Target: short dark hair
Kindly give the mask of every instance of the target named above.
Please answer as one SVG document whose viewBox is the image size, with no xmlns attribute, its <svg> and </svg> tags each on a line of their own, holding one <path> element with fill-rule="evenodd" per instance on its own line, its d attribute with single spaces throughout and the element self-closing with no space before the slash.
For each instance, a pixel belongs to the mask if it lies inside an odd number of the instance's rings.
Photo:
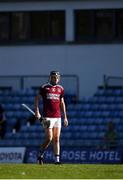
<svg viewBox="0 0 123 180">
<path fill-rule="evenodd" d="M 50 77 L 51 75 L 55 75 L 60 76 L 60 72 L 58 71 L 51 71 L 50 73 Z"/>
</svg>

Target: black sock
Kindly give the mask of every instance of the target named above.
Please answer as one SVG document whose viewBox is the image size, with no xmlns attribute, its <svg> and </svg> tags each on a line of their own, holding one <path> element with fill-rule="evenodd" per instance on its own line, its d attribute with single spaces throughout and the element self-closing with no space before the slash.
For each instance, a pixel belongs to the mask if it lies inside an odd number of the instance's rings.
<svg viewBox="0 0 123 180">
<path fill-rule="evenodd" d="M 45 150 L 45 149 L 40 148 L 39 153 L 39 155 L 37 156 L 43 157 Z"/>
</svg>

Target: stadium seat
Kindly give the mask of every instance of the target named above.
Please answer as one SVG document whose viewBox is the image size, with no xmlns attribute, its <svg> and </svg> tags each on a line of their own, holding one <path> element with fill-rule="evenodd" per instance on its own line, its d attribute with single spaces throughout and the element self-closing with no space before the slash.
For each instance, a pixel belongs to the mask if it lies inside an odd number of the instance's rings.
<svg viewBox="0 0 123 180">
<path fill-rule="evenodd" d="M 110 89 L 97 89 L 97 92 L 93 96 L 88 98 L 84 98 L 79 101 L 75 103 L 75 96 L 67 94 L 67 109 L 69 122 L 69 126 L 66 128 L 62 127 L 61 140 L 61 145 L 69 147 L 96 147 L 100 146 L 103 137 L 106 130 L 106 124 L 111 120 L 116 123 L 117 129 L 120 136 L 120 144 L 123 145 L 123 135 L 122 133 L 123 129 L 123 125 L 122 121 L 123 117 L 123 90 L 117 90 L 117 91 Z M 38 146 L 44 138 L 45 135 L 43 130 L 40 125 L 38 120 L 33 126 L 27 126 L 27 120 L 30 115 L 30 113 L 21 106 L 21 103 L 26 103 L 31 109 L 35 109 L 34 108 L 33 100 L 34 102 L 35 91 L 31 89 L 28 89 L 20 91 L 12 91 L 4 94 L 0 92 L 0 99 L 6 109 L 6 115 L 8 124 L 7 131 L 6 136 L 5 134 L 5 139 L 0 141 L 0 146 L 7 146 L 6 142 L 10 146 L 23 146 L 27 147 Z M 12 133 L 12 127 L 16 122 L 19 117 L 21 120 L 21 127 L 20 131 L 15 134 Z M 40 105 L 42 106 L 42 102 Z"/>
</svg>

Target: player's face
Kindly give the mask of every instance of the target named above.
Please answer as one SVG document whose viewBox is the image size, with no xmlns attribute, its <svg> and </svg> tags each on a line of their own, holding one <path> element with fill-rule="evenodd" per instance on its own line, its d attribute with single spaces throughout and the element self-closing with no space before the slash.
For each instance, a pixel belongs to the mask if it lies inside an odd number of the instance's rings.
<svg viewBox="0 0 123 180">
<path fill-rule="evenodd" d="M 52 75 L 51 74 L 50 79 L 51 84 L 56 85 L 54 84 L 58 84 L 60 80 L 60 76 L 56 75 Z"/>
</svg>

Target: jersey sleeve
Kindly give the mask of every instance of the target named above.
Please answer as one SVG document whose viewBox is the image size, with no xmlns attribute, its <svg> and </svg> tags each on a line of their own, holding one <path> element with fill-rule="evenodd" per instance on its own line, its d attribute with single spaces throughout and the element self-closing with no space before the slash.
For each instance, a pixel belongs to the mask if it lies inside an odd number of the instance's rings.
<svg viewBox="0 0 123 180">
<path fill-rule="evenodd" d="M 42 86 L 39 88 L 39 95 L 41 95 L 42 97 L 44 89 Z"/>
<path fill-rule="evenodd" d="M 62 88 L 61 94 L 61 98 L 65 97 L 64 96 L 64 89 Z"/>
</svg>

